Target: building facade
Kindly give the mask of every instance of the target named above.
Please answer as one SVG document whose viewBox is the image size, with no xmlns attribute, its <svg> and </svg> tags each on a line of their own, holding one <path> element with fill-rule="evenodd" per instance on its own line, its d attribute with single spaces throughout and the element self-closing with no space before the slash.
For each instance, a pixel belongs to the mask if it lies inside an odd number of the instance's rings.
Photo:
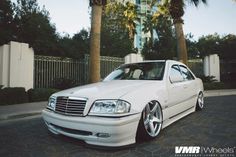
<svg viewBox="0 0 236 157">
<path fill-rule="evenodd" d="M 138 49 L 138 52 L 141 52 L 146 41 L 150 39 L 151 35 L 150 32 L 146 33 L 143 31 L 144 25 L 144 23 L 148 14 L 152 14 L 157 11 L 157 9 L 156 7 L 152 7 L 153 0 L 126 0 L 128 1 L 136 4 L 136 6 L 138 6 L 139 15 L 140 15 L 138 20 L 136 24 L 136 33 L 134 39 L 134 47 Z M 155 35 L 155 31 L 153 31 L 154 33 Z M 154 35 L 153 35 L 154 37 L 156 36 Z"/>
<path fill-rule="evenodd" d="M 151 35 L 150 32 L 146 33 L 143 31 L 144 25 L 144 23 L 148 14 L 152 14 L 157 11 L 157 7 L 152 7 L 152 5 L 151 4 L 155 1 L 153 0 L 116 0 L 124 4 L 128 2 L 133 3 L 138 7 L 139 17 L 137 22 L 136 20 L 136 33 L 134 37 L 134 47 L 137 48 L 137 49 L 139 53 L 141 52 L 146 41 L 150 39 Z M 156 37 L 156 33 L 157 32 L 153 31 L 154 32 L 153 36 L 154 38 Z"/>
</svg>

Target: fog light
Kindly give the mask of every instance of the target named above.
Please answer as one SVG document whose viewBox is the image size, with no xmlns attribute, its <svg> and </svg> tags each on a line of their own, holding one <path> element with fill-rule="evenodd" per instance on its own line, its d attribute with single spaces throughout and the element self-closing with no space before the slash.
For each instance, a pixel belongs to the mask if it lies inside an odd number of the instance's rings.
<svg viewBox="0 0 236 157">
<path fill-rule="evenodd" d="M 105 138 L 110 137 L 110 134 L 106 133 L 98 133 L 96 134 L 98 138 L 99 137 Z"/>
</svg>

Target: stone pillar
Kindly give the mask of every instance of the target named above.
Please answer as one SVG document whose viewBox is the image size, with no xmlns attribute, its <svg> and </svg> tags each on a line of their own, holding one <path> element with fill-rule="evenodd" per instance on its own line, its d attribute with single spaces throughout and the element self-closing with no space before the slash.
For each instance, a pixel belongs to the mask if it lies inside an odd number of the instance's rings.
<svg viewBox="0 0 236 157">
<path fill-rule="evenodd" d="M 215 76 L 215 79 L 220 82 L 220 63 L 219 56 L 216 54 L 211 54 L 213 55 L 206 56 L 204 59 L 204 75 L 207 76 Z"/>
<path fill-rule="evenodd" d="M 11 42 L 7 45 L 4 45 L 0 47 L 0 85 L 4 85 L 4 87 L 23 87 L 27 90 L 31 88 L 33 88 L 34 68 L 34 52 L 32 48 L 29 48 L 29 45 L 25 43 Z"/>
<path fill-rule="evenodd" d="M 0 47 L 0 85 L 4 85 L 5 87 L 9 87 L 9 71 L 10 67 L 9 62 L 10 55 L 9 51 L 10 47 L 9 45 L 4 45 Z"/>
<path fill-rule="evenodd" d="M 125 63 L 127 64 L 128 63 L 132 63 L 139 62 L 143 61 L 143 56 L 142 58 L 141 54 L 137 54 L 131 53 L 133 54 L 129 54 L 125 56 Z"/>
</svg>

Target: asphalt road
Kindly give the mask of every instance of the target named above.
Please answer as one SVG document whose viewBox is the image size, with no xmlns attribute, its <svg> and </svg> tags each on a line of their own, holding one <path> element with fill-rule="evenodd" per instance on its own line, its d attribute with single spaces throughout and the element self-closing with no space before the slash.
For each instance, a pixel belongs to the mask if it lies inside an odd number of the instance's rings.
<svg viewBox="0 0 236 157">
<path fill-rule="evenodd" d="M 219 97 L 214 97 L 206 98 L 204 111 L 196 112 L 182 119 L 161 131 L 160 135 L 155 139 L 151 141 L 141 142 L 128 147 L 117 149 L 112 149 L 97 147 L 93 147 L 84 143 L 84 142 L 62 136 L 58 137 L 54 137 L 49 135 L 41 117 L 27 119 L 14 121 L 0 122 L 0 157 L 77 157 L 101 157 L 111 156 L 114 157 L 134 157 L 138 156 L 142 157 L 149 156 L 161 156 L 165 157 L 172 156 L 176 156 L 175 151 L 175 146 L 189 146 L 212 147 L 225 150 L 229 148 L 232 150 L 230 154 L 218 153 L 214 153 L 215 156 L 230 155 L 230 157 L 236 156 L 236 96 L 223 96 Z M 202 156 L 207 154 L 198 154 L 198 156 Z"/>
</svg>

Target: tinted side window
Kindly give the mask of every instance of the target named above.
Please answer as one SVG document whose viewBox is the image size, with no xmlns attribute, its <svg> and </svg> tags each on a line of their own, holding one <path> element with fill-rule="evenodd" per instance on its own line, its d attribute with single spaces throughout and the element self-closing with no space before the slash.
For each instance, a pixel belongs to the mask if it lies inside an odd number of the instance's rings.
<svg viewBox="0 0 236 157">
<path fill-rule="evenodd" d="M 194 78 L 194 77 L 189 70 L 185 67 L 180 65 L 180 68 L 183 76 L 185 80 L 193 80 Z"/>
<path fill-rule="evenodd" d="M 171 68 L 170 72 L 170 76 L 178 76 L 178 74 L 181 78 L 182 77 L 181 72 L 178 65 L 173 65 Z"/>
</svg>

